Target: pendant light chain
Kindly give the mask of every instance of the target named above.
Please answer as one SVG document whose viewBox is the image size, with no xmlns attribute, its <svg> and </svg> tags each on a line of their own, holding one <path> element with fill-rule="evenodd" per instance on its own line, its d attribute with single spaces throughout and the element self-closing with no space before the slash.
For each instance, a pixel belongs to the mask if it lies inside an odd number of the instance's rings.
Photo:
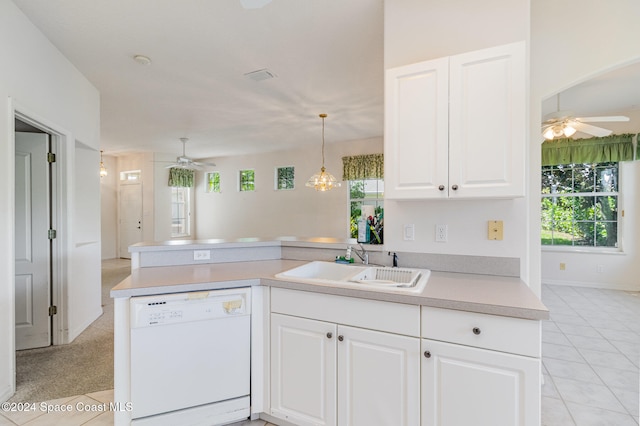
<svg viewBox="0 0 640 426">
<path fill-rule="evenodd" d="M 320 116 L 322 119 L 322 167 L 324 170 L 325 160 L 324 150 L 325 144 L 325 122 L 326 114 L 320 114 Z"/>
</svg>

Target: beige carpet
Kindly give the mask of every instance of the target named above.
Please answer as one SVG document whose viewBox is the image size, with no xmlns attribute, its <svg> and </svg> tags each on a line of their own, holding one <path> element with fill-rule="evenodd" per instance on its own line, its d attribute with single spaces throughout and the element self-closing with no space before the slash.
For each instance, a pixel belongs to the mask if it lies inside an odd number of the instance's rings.
<svg viewBox="0 0 640 426">
<path fill-rule="evenodd" d="M 130 274 L 130 261 L 122 259 L 113 259 L 102 262 L 102 303 L 104 313 L 70 344 L 18 351 L 16 353 L 16 394 L 8 401 L 13 402 L 40 402 L 68 396 L 80 395 L 113 388 L 113 301 L 109 295 L 110 289 Z"/>
</svg>

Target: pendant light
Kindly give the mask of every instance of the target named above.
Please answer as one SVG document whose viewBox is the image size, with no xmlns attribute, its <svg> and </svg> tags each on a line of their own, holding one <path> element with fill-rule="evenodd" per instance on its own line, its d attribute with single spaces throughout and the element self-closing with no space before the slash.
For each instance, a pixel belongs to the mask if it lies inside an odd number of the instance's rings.
<svg viewBox="0 0 640 426">
<path fill-rule="evenodd" d="M 337 187 L 341 187 L 341 183 L 337 181 L 335 177 L 328 172 L 326 170 L 324 166 L 324 122 L 328 114 L 319 114 L 319 116 L 322 120 L 322 165 L 320 173 L 315 174 L 306 182 L 306 186 L 313 188 L 317 191 L 325 192 Z"/>
<path fill-rule="evenodd" d="M 107 176 L 108 173 L 103 161 L 103 152 L 101 149 L 100 154 L 100 171 L 99 173 L 101 178 Z"/>
</svg>

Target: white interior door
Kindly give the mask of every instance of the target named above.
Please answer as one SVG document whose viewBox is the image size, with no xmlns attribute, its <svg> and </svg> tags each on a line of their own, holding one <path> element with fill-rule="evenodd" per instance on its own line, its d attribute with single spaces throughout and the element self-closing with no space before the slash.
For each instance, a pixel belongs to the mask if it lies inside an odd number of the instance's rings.
<svg viewBox="0 0 640 426">
<path fill-rule="evenodd" d="M 132 258 L 127 248 L 131 245 L 142 241 L 142 184 L 133 184 L 121 185 L 119 191 L 119 216 L 120 222 L 119 243 L 119 257 L 124 258 Z"/>
<path fill-rule="evenodd" d="M 15 139 L 15 314 L 16 330 L 15 335 L 16 349 L 26 349 L 51 345 L 51 332 L 49 311 L 50 301 L 50 241 L 48 237 L 50 204 L 47 154 L 48 150 L 48 135 L 40 133 L 23 133 L 15 132 Z"/>
</svg>

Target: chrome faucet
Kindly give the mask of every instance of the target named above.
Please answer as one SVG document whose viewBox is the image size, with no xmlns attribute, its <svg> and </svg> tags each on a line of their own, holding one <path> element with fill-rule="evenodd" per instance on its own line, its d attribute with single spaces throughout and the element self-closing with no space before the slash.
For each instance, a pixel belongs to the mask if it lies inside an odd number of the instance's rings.
<svg viewBox="0 0 640 426">
<path fill-rule="evenodd" d="M 361 248 L 361 252 L 359 252 L 357 248 L 354 248 L 353 250 L 357 256 L 361 259 L 364 264 L 368 265 L 369 263 L 369 254 L 361 243 L 359 246 Z"/>
</svg>

